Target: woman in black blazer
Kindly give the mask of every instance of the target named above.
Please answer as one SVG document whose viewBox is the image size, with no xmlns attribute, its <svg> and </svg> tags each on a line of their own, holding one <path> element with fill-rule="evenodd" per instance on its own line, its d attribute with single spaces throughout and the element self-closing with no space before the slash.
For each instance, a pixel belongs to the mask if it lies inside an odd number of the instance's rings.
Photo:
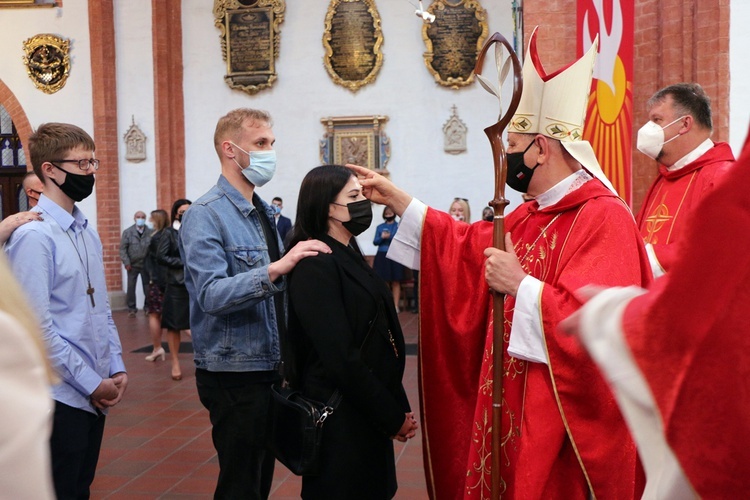
<svg viewBox="0 0 750 500">
<path fill-rule="evenodd" d="M 327 243 L 333 252 L 301 259 L 289 276 L 289 342 L 292 356 L 290 380 L 307 397 L 326 402 L 337 388 L 342 396 L 341 403 L 326 421 L 323 432 L 320 474 L 303 477 L 302 498 L 393 498 L 397 488 L 392 438 L 405 441 L 415 435 L 417 426 L 402 384 L 405 361 L 404 341 L 390 291 L 363 258 L 354 238 L 371 224 L 372 210 L 355 175 L 346 167 L 329 165 L 314 168 L 301 183 L 296 219 L 290 246 L 312 237 Z"/>
</svg>

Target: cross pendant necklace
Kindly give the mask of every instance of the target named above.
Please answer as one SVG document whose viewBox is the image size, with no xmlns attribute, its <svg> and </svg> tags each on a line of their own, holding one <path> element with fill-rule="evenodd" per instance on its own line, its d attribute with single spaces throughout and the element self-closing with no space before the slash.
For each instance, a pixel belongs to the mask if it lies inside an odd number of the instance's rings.
<svg viewBox="0 0 750 500">
<path fill-rule="evenodd" d="M 95 288 L 91 286 L 90 278 L 89 274 L 88 255 L 87 248 L 84 235 L 81 233 L 82 241 L 83 239 L 84 248 L 86 256 L 86 262 L 85 266 L 77 246 L 70 235 L 66 229 L 65 233 L 73 245 L 75 249 L 86 275 L 87 284 L 87 288 L 86 292 L 90 299 L 92 308 L 96 307 L 94 297 Z"/>
</svg>

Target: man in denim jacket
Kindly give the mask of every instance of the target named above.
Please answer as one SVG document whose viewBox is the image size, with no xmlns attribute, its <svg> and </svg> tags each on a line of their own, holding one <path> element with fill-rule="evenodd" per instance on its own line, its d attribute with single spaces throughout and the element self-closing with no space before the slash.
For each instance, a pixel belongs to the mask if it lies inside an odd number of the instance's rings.
<svg viewBox="0 0 750 500">
<path fill-rule="evenodd" d="M 212 438 L 219 457 L 220 471 L 214 498 L 267 498 L 270 491 L 275 459 L 265 446 L 271 384 L 278 379 L 278 365 L 280 358 L 279 331 L 285 327 L 284 278 L 302 258 L 331 250 L 319 241 L 303 241 L 279 259 L 284 249 L 275 229 L 272 209 L 253 190 L 271 180 L 276 164 L 271 118 L 266 112 L 244 108 L 232 111 L 218 121 L 214 138 L 214 144 L 221 163 L 221 174 L 216 185 L 194 203 L 184 216 L 180 233 L 180 249 L 185 265 L 185 283 L 190 296 L 190 320 L 195 356 L 197 388 L 201 402 L 208 410 L 213 428 Z"/>
</svg>

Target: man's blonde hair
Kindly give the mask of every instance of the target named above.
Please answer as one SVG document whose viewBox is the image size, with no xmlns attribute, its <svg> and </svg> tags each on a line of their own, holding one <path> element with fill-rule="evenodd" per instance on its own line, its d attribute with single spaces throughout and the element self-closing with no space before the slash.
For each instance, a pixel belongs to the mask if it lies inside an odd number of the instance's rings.
<svg viewBox="0 0 750 500">
<path fill-rule="evenodd" d="M 254 125 L 259 122 L 272 126 L 272 122 L 270 114 L 266 111 L 247 108 L 239 108 L 229 112 L 218 121 L 214 136 L 214 145 L 217 153 L 221 159 L 221 144 L 226 140 L 237 141 L 245 124 Z"/>
</svg>

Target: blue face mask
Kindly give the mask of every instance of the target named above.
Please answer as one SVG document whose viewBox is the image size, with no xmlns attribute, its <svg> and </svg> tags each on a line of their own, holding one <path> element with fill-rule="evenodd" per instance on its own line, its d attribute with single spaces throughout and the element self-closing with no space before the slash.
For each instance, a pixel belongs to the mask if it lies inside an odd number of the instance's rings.
<svg viewBox="0 0 750 500">
<path fill-rule="evenodd" d="M 281 214 L 282 208 L 277 205 L 272 205 L 272 208 L 275 214 Z"/>
<path fill-rule="evenodd" d="M 145 226 L 146 224 L 146 220 L 143 218 L 136 218 L 135 221 L 136 226 L 141 227 Z"/>
<path fill-rule="evenodd" d="M 234 157 L 233 159 L 240 169 L 247 180 L 256 187 L 260 187 L 264 185 L 273 178 L 276 168 L 276 154 L 275 150 L 254 151 L 246 151 L 232 142 L 230 143 L 249 156 L 250 164 L 246 167 L 242 167 Z"/>
</svg>

